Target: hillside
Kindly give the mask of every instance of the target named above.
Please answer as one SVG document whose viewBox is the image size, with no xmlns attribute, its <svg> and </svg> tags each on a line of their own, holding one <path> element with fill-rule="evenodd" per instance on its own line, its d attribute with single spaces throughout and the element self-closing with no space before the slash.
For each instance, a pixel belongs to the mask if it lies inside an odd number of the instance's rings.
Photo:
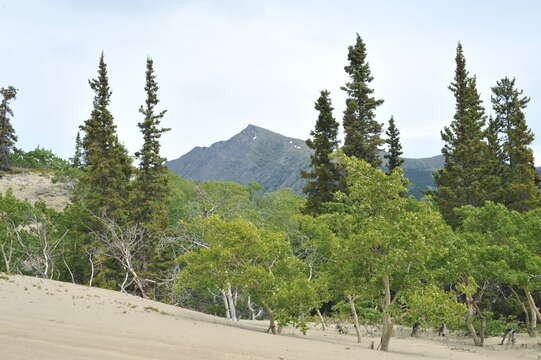
<svg viewBox="0 0 541 360">
<path fill-rule="evenodd" d="M 247 184 L 251 182 L 256 182 L 264 186 L 267 191 L 274 191 L 280 188 L 289 187 L 300 194 L 304 185 L 304 181 L 300 176 L 300 169 L 308 169 L 311 151 L 303 140 L 287 137 L 271 131 L 253 125 L 249 126 L 228 140 L 215 143 L 208 147 L 197 147 L 179 158 L 168 162 L 167 166 L 174 173 L 186 179 L 201 181 L 210 181 L 214 180 L 231 181 Z M 431 158 L 411 159 L 406 158 L 403 167 L 406 175 L 412 183 L 411 192 L 417 196 L 421 196 L 421 191 L 433 185 L 432 172 L 439 168 L 443 165 L 443 156 L 436 156 Z"/>
<path fill-rule="evenodd" d="M 273 191 L 280 188 L 289 187 L 298 193 L 302 191 L 303 181 L 300 177 L 299 171 L 308 167 L 310 155 L 310 150 L 303 140 L 287 137 L 253 125 L 250 125 L 238 134 L 226 141 L 217 142 L 209 147 L 197 147 L 179 158 L 168 162 L 167 167 L 174 173 L 186 179 L 200 181 L 208 181 L 217 180 L 238 182 L 245 185 L 251 182 L 256 182 L 264 186 L 267 191 Z"/>
<path fill-rule="evenodd" d="M 273 336 L 264 332 L 268 322 L 243 320 L 234 324 L 223 319 L 113 291 L 61 282 L 17 275 L 0 274 L 0 352 L 2 360 L 36 359 L 45 360 L 80 360 L 84 359 L 121 360 L 165 359 L 216 360 L 230 359 L 235 360 L 287 360 L 368 359 L 405 360 L 414 358 L 470 360 L 481 359 L 538 359 L 534 344 L 535 340 L 520 335 L 518 341 L 521 347 L 496 346 L 497 338 L 487 339 L 487 346 L 482 349 L 468 345 L 469 339 L 448 337 L 444 340 L 425 335 L 414 340 L 405 334 L 393 340 L 392 351 L 387 354 L 367 349 L 373 341 L 377 344 L 378 339 L 365 337 L 364 344 L 357 345 L 353 334 L 341 335 L 333 328 L 325 332 L 312 328 L 306 337 L 291 328 L 284 329 L 284 336 Z"/>
<path fill-rule="evenodd" d="M 63 210 L 65 206 L 69 203 L 72 192 L 72 185 L 67 183 L 54 183 L 52 172 L 34 172 L 30 170 L 22 170 L 21 172 L 12 174 L 3 174 L 0 178 L 0 193 L 4 193 L 10 188 L 16 198 L 34 203 L 37 201 L 42 201 L 49 207 L 59 211 Z"/>
</svg>

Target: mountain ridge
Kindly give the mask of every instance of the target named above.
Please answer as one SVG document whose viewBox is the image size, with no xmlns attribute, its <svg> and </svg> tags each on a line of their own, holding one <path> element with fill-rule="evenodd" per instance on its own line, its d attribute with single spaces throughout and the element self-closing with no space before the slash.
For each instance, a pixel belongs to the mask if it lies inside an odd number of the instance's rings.
<svg viewBox="0 0 541 360">
<path fill-rule="evenodd" d="M 228 139 L 216 142 L 207 147 L 197 146 L 185 154 L 176 159 L 167 162 L 166 164 L 170 171 L 189 180 L 200 181 L 232 181 L 246 185 L 253 181 L 262 185 L 266 191 L 274 191 L 287 186 L 300 195 L 305 182 L 300 175 L 300 170 L 308 170 L 312 151 L 303 140 L 285 136 L 276 132 L 251 124 L 242 131 Z M 403 170 L 412 183 L 410 187 L 411 193 L 418 197 L 422 195 L 421 191 L 434 185 L 432 176 L 432 172 L 443 166 L 443 158 L 440 154 L 432 157 L 422 158 L 404 158 Z"/>
</svg>

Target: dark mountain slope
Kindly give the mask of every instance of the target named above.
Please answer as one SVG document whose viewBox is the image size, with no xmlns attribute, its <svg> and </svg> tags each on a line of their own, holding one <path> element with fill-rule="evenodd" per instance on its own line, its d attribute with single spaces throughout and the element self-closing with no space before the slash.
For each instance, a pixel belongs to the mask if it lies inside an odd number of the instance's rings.
<svg viewBox="0 0 541 360">
<path fill-rule="evenodd" d="M 304 181 L 300 176 L 300 169 L 308 169 L 311 151 L 303 140 L 287 137 L 271 131 L 253 125 L 249 126 L 228 140 L 215 143 L 208 147 L 197 147 L 179 158 L 168 162 L 167 166 L 174 173 L 186 179 L 201 181 L 234 181 L 245 185 L 251 182 L 256 182 L 265 187 L 266 191 L 274 191 L 278 189 L 288 187 L 301 195 Z M 406 176 L 411 182 L 410 190 L 413 195 L 421 198 L 423 190 L 434 186 L 432 173 L 443 166 L 443 156 L 439 155 L 434 157 L 413 159 L 406 158 L 403 167 Z"/>
<path fill-rule="evenodd" d="M 180 175 L 184 178 L 199 181 L 210 181 L 214 180 L 231 181 L 247 184 L 255 181 L 265 187 L 266 191 L 273 191 L 280 188 L 289 187 L 298 193 L 302 192 L 303 182 L 299 174 L 300 169 L 306 169 L 309 163 L 310 150 L 302 140 L 287 137 L 253 125 L 250 125 L 242 131 L 228 140 L 215 143 L 209 147 L 197 147 L 179 158 L 167 163 L 168 168 L 174 173 Z"/>
</svg>

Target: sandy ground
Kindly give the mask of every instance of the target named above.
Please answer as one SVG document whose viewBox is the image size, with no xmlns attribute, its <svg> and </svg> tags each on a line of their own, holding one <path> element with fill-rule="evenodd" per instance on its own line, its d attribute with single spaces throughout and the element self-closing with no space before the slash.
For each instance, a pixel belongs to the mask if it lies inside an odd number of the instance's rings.
<svg viewBox="0 0 541 360">
<path fill-rule="evenodd" d="M 33 203 L 39 200 L 43 201 L 47 206 L 56 210 L 61 210 L 69 203 L 70 191 L 67 185 L 62 183 L 53 184 L 52 179 L 52 175 L 48 174 L 44 174 L 28 171 L 22 173 L 18 174 L 4 174 L 0 179 L 0 193 L 4 193 L 11 188 L 15 197 L 22 200 L 26 200 Z"/>
<path fill-rule="evenodd" d="M 292 329 L 285 329 L 285 335 L 275 336 L 263 333 L 267 322 L 257 321 L 242 321 L 234 327 L 226 320 L 112 291 L 53 281 L 21 276 L 0 274 L 0 359 L 53 359 L 57 360 L 100 359 L 203 359 L 207 360 L 250 359 L 297 360 L 350 359 L 453 359 L 459 360 L 478 359 L 539 359 L 541 352 L 534 339 L 520 336 L 515 347 L 496 345 L 498 339 L 489 339 L 487 348 L 474 348 L 468 339 L 461 338 L 441 340 L 425 337 L 416 339 L 406 338 L 394 338 L 391 343 L 391 352 L 385 353 L 367 349 L 371 342 L 378 339 L 367 337 L 362 345 L 356 344 L 353 335 L 339 335 L 334 328 L 325 332 L 313 328 L 306 337 Z"/>
</svg>

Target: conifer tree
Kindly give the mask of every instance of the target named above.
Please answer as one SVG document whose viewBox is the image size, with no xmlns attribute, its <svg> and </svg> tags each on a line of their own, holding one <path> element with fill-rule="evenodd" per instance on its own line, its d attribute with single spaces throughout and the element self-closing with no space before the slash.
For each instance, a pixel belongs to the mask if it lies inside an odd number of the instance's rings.
<svg viewBox="0 0 541 360">
<path fill-rule="evenodd" d="M 81 168 L 84 166 L 83 147 L 82 142 L 80 136 L 80 132 L 77 132 L 75 144 L 75 151 L 74 155 L 71 160 L 72 167 L 77 168 Z"/>
<path fill-rule="evenodd" d="M 457 218 L 454 213 L 454 209 L 466 205 L 481 206 L 487 197 L 482 179 L 485 170 L 487 149 L 484 140 L 484 133 L 485 117 L 481 99 L 476 87 L 476 77 L 470 76 L 466 68 L 466 62 L 460 42 L 457 47 L 455 60 L 456 64 L 455 77 L 449 88 L 453 93 L 456 102 L 454 118 L 449 127 L 445 127 L 441 134 L 442 139 L 445 143 L 442 152 L 445 162 L 443 168 L 434 173 L 434 177 L 437 187 L 436 191 L 431 192 L 446 221 L 452 225 L 457 225 Z"/>
<path fill-rule="evenodd" d="M 503 140 L 502 146 L 504 167 L 502 181 L 504 188 L 502 202 L 511 209 L 523 212 L 539 206 L 539 201 L 537 181 L 533 152 L 530 146 L 534 140 L 534 135 L 527 125 L 525 119 L 524 110 L 529 102 L 529 97 L 523 96 L 523 91 L 516 88 L 515 80 L 505 77 L 497 82 L 496 86 L 492 88 L 493 95 L 491 99 L 495 116 L 494 121 L 498 123 L 499 131 Z"/>
<path fill-rule="evenodd" d="M 132 161 L 123 145 L 119 142 L 113 117 L 109 110 L 111 91 L 109 85 L 107 73 L 107 69 L 102 52 L 99 62 L 98 77 L 89 81 L 90 86 L 94 93 L 93 109 L 90 117 L 80 128 L 84 133 L 82 144 L 84 150 L 85 170 L 80 182 L 86 187 L 85 200 L 89 210 L 96 215 L 111 217 L 122 223 L 128 220 L 130 180 L 133 173 Z"/>
<path fill-rule="evenodd" d="M 144 117 L 143 121 L 137 124 L 143 136 L 143 147 L 135 154 L 139 161 L 139 165 L 133 190 L 131 219 L 146 230 L 146 238 L 145 251 L 141 258 L 143 275 L 148 278 L 164 278 L 174 259 L 168 254 L 158 248 L 159 235 L 164 231 L 169 222 L 167 199 L 169 192 L 168 171 L 165 165 L 165 158 L 160 155 L 160 140 L 161 134 L 170 130 L 159 126 L 167 110 L 155 111 L 159 102 L 157 94 L 159 89 L 154 72 L 153 59 L 147 58 L 146 67 L 145 104 L 140 107 L 139 111 Z M 159 289 L 155 285 L 146 290 L 155 298 Z"/>
<path fill-rule="evenodd" d="M 502 142 L 502 125 L 500 119 L 491 116 L 488 121 L 488 125 L 485 131 L 485 136 L 487 144 L 487 153 L 483 178 L 484 185 L 488 200 L 498 203 L 503 203 L 505 195 L 504 181 L 505 171 L 505 155 Z"/>
<path fill-rule="evenodd" d="M 348 58 L 349 64 L 344 68 L 350 79 L 342 89 L 347 92 L 346 109 L 344 112 L 343 123 L 345 134 L 345 139 L 343 149 L 345 154 L 349 156 L 353 156 L 366 161 L 375 167 L 380 166 L 382 162 L 380 156 L 381 147 L 384 141 L 381 137 L 382 125 L 375 120 L 375 111 L 377 107 L 383 103 L 383 100 L 373 97 L 374 90 L 369 86 L 373 79 L 370 69 L 369 64 L 366 59 L 366 47 L 361 37 L 357 33 L 356 44 L 348 48 Z"/>
<path fill-rule="evenodd" d="M 165 128 L 160 128 L 160 123 L 167 110 L 156 112 L 156 107 L 159 102 L 157 94 L 159 88 L 154 73 L 153 60 L 148 57 L 146 67 L 146 83 L 145 90 L 147 95 L 144 106 L 140 107 L 139 112 L 144 116 L 144 120 L 138 124 L 142 134 L 144 142 L 140 151 L 135 154 L 140 161 L 137 177 L 134 188 L 133 217 L 134 221 L 154 231 L 161 231 L 168 225 L 168 220 L 166 199 L 169 193 L 167 169 L 164 163 L 166 159 L 160 155 L 160 140 L 161 134 L 171 129 Z"/>
<path fill-rule="evenodd" d="M 10 86 L 6 88 L 0 88 L 0 94 L 2 97 L 0 104 L 0 171 L 6 171 L 10 170 L 10 155 L 14 148 L 17 138 L 15 131 L 11 124 L 10 119 L 14 115 L 12 110 L 9 105 L 10 101 L 15 99 L 18 91 L 15 87 Z"/>
<path fill-rule="evenodd" d="M 301 171 L 301 176 L 308 180 L 303 190 L 307 197 L 304 213 L 315 215 L 321 214 L 323 204 L 332 201 L 334 194 L 338 189 L 340 182 L 340 174 L 335 163 L 331 158 L 332 153 L 337 149 L 338 143 L 337 137 L 339 124 L 334 118 L 332 114 L 333 109 L 329 95 L 329 91 L 323 90 L 315 104 L 315 108 L 319 113 L 315 128 L 310 134 L 313 138 L 306 141 L 307 146 L 314 151 L 311 157 L 311 171 Z"/>
<path fill-rule="evenodd" d="M 386 142 L 389 146 L 388 150 L 388 154 L 384 155 L 384 157 L 387 161 L 388 174 L 390 174 L 395 168 L 399 167 L 403 164 L 404 160 L 399 157 L 403 154 L 402 150 L 402 146 L 400 142 L 400 133 L 396 125 L 393 117 L 391 115 L 388 128 L 386 132 L 387 137 Z"/>
</svg>

